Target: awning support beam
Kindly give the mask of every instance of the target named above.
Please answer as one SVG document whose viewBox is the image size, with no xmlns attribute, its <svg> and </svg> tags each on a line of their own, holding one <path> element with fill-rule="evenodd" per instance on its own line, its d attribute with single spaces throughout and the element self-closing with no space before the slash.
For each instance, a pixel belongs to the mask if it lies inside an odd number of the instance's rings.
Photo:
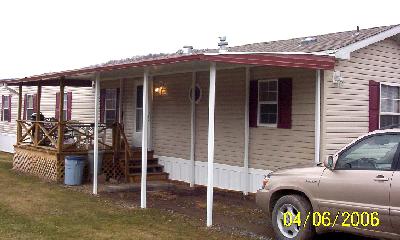
<svg viewBox="0 0 400 240">
<path fill-rule="evenodd" d="M 209 98 L 209 111 L 208 134 L 208 173 L 207 196 L 207 227 L 212 226 L 213 218 L 213 195 L 214 173 L 214 134 L 215 130 L 214 126 L 215 120 L 215 96 L 216 74 L 216 63 L 211 61 L 210 66 L 210 75 Z"/>
<path fill-rule="evenodd" d="M 314 160 L 315 158 L 315 163 L 319 163 L 320 161 L 320 133 L 321 119 L 320 115 L 321 107 L 321 70 L 316 70 L 316 77 L 315 96 L 315 155 Z"/>
<path fill-rule="evenodd" d="M 96 74 L 95 85 L 95 102 L 94 123 L 94 165 L 93 170 L 94 168 L 93 175 L 93 194 L 97 196 L 98 190 L 98 174 L 97 176 L 98 170 L 98 155 L 99 151 L 98 150 L 99 146 L 98 139 L 99 116 L 100 86 L 100 74 Z"/>
<path fill-rule="evenodd" d="M 191 147 L 190 152 L 191 168 L 191 172 L 190 187 L 194 187 L 195 185 L 195 147 L 196 127 L 196 113 L 195 115 L 196 109 L 196 72 L 192 72 L 192 78 L 191 95 L 192 93 L 191 99 L 192 97 L 191 106 Z"/>
<path fill-rule="evenodd" d="M 148 69 L 145 69 L 143 77 L 143 116 L 142 137 L 142 164 L 141 185 L 141 208 L 147 208 L 146 189 L 147 183 L 147 162 L 148 140 L 148 91 L 149 73 Z"/>
</svg>

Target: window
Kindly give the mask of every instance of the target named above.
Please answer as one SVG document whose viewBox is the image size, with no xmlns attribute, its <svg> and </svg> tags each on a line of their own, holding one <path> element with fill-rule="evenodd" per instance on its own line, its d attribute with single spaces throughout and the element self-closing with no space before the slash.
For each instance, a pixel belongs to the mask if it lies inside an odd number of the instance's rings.
<svg viewBox="0 0 400 240">
<path fill-rule="evenodd" d="M 26 97 L 25 103 L 26 101 L 25 112 L 26 110 L 25 117 L 26 119 L 30 119 L 31 116 L 34 112 L 34 95 L 32 94 L 27 94 Z"/>
<path fill-rule="evenodd" d="M 136 132 L 141 132 L 143 127 L 143 86 L 141 85 L 142 86 L 137 86 L 137 92 L 136 97 L 137 95 L 136 104 Z"/>
<path fill-rule="evenodd" d="M 105 110 L 104 108 L 105 115 L 104 119 L 105 119 L 106 124 L 113 124 L 117 119 L 116 120 L 117 112 L 117 89 L 106 89 L 105 98 Z"/>
<path fill-rule="evenodd" d="M 1 121 L 10 121 L 11 119 L 11 115 L 10 117 L 11 112 L 10 105 L 10 96 L 2 96 L 2 109 L 1 107 L 2 112 L 1 117 Z"/>
<path fill-rule="evenodd" d="M 196 85 L 195 88 L 195 102 L 197 105 L 200 101 L 202 96 L 202 91 L 199 85 Z M 189 93 L 189 98 L 192 103 L 193 100 L 193 90 L 194 89 L 190 88 Z"/>
<path fill-rule="evenodd" d="M 400 124 L 400 108 L 399 104 L 400 100 L 400 87 L 387 85 L 382 84 L 381 86 L 380 113 L 380 128 Z"/>
<path fill-rule="evenodd" d="M 392 163 L 400 141 L 400 135 L 392 134 L 385 134 L 381 135 L 374 135 L 366 138 L 353 145 L 339 155 L 339 157 L 335 169 L 348 170 L 388 170 L 392 169 Z"/>
<path fill-rule="evenodd" d="M 277 126 L 278 106 L 278 79 L 272 80 L 262 80 L 258 81 L 258 126 L 268 126 L 275 127 Z"/>
</svg>

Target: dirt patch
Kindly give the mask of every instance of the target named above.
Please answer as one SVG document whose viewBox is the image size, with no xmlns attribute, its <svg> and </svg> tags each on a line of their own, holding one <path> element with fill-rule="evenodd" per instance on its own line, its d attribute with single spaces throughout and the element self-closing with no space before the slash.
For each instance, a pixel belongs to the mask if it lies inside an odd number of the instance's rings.
<svg viewBox="0 0 400 240">
<path fill-rule="evenodd" d="M 214 228 L 230 234 L 239 235 L 259 239 L 271 239 L 273 236 L 271 225 L 264 213 L 256 207 L 254 196 L 245 196 L 241 193 L 218 190 L 214 190 L 214 205 L 213 218 Z M 205 225 L 206 223 L 206 188 L 201 186 L 190 188 L 187 183 L 173 182 L 173 187 L 163 188 L 151 187 L 147 194 L 147 206 L 150 208 L 161 209 L 172 213 L 176 213 L 184 215 Z M 106 192 L 107 185 L 99 185 L 99 196 L 109 199 L 117 205 L 128 208 L 140 208 L 140 188 L 133 188 L 128 191 L 112 192 Z M 77 187 L 67 187 L 79 191 L 91 193 L 92 189 L 91 184 Z"/>
</svg>

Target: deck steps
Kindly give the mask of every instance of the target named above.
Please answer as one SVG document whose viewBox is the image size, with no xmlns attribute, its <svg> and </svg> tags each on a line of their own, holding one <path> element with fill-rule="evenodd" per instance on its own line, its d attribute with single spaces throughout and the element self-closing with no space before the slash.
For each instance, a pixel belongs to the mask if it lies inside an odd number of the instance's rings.
<svg viewBox="0 0 400 240">
<path fill-rule="evenodd" d="M 158 172 L 160 173 L 148 173 L 147 176 L 147 181 L 164 181 L 168 179 L 168 173 L 162 172 Z M 134 174 L 129 174 L 129 182 L 134 183 L 140 182 L 141 180 L 141 173 L 136 173 Z"/>
<path fill-rule="evenodd" d="M 147 156 L 147 181 L 163 181 L 168 179 L 168 173 L 164 173 L 164 167 L 159 164 L 158 158 L 154 158 L 154 151 L 148 151 Z M 142 161 L 142 153 L 140 148 L 134 148 L 131 152 L 132 158 L 128 160 L 128 181 L 132 183 L 139 182 L 141 181 Z"/>
</svg>

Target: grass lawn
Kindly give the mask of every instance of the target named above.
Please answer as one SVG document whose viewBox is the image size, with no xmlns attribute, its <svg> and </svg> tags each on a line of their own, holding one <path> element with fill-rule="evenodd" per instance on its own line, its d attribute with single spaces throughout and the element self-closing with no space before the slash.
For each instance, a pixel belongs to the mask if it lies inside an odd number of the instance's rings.
<svg viewBox="0 0 400 240">
<path fill-rule="evenodd" d="M 103 199 L 67 189 L 57 184 L 43 182 L 37 178 L 18 174 L 11 171 L 11 156 L 0 152 L 0 239 L 134 239 L 240 239 L 240 238 L 204 228 L 202 222 L 187 218 L 181 215 L 171 214 L 164 211 L 152 209 L 145 210 L 135 209 L 128 209 L 117 206 Z"/>
</svg>

